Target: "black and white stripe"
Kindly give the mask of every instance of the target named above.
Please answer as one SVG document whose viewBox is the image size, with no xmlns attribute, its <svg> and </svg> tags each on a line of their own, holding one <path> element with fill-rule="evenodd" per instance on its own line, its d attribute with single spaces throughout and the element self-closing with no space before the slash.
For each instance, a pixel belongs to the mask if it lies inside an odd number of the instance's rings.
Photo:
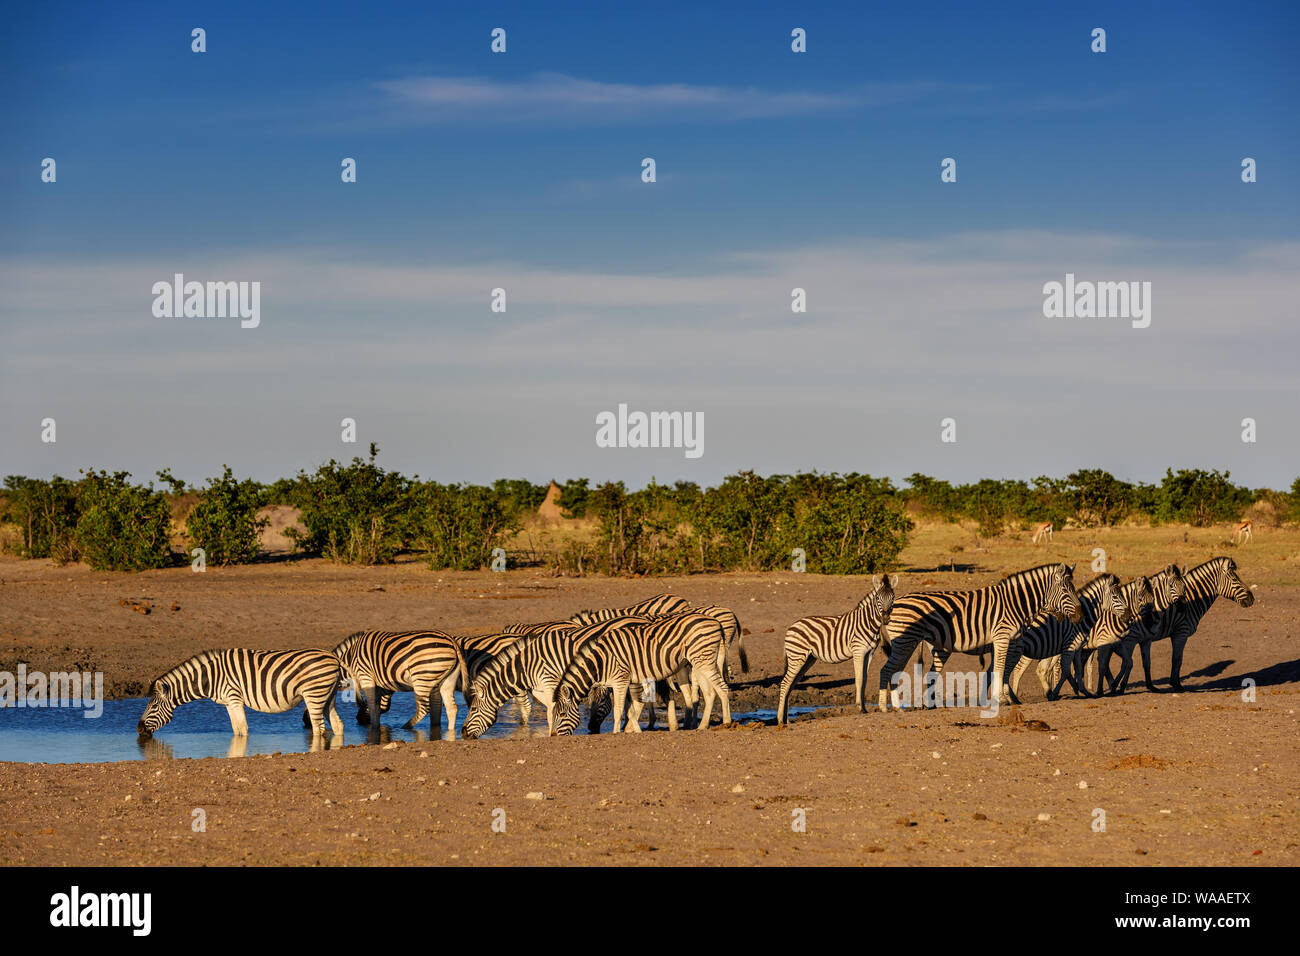
<svg viewBox="0 0 1300 956">
<path fill-rule="evenodd" d="M 1252 588 L 1248 588 L 1240 579 L 1235 561 L 1231 557 L 1219 556 L 1181 573 L 1183 590 L 1180 598 L 1162 609 L 1157 609 L 1143 625 L 1146 634 L 1138 642 L 1142 649 L 1145 683 L 1152 692 L 1164 692 L 1153 684 L 1150 657 L 1150 643 L 1167 639 L 1171 641 L 1171 665 L 1170 686 L 1173 691 L 1182 691 L 1181 666 L 1186 643 L 1198 628 L 1201 620 L 1218 598 L 1223 597 L 1243 608 L 1250 608 L 1255 600 Z M 1122 693 L 1126 687 L 1132 664 L 1132 642 L 1124 641 L 1117 650 L 1124 659 L 1120 673 L 1111 685 L 1111 693 Z"/>
<path fill-rule="evenodd" d="M 896 599 L 889 623 L 881 631 L 890 656 L 881 671 L 878 709 L 887 711 L 892 679 L 906 664 L 920 643 L 929 642 L 933 655 L 932 671 L 940 672 L 953 652 L 976 654 L 986 647 L 993 646 L 993 680 L 989 696 L 1008 701 L 1010 693 L 1004 682 L 1006 661 L 1011 643 L 1024 628 L 1045 613 L 1080 621 L 1079 599 L 1073 583 L 1073 568 L 1064 564 L 1047 564 L 1012 574 L 995 584 L 980 589 L 922 592 Z M 900 707 L 895 691 L 894 707 Z"/>
<path fill-rule="evenodd" d="M 1068 679 L 1077 694 L 1083 696 L 1078 664 L 1081 651 L 1117 643 L 1127 633 L 1129 623 L 1154 602 L 1150 580 L 1143 575 L 1123 586 L 1115 575 L 1103 572 L 1078 590 L 1082 618 L 1078 624 L 1049 616 L 1027 627 L 1011 645 L 1007 663 L 1011 696 L 1017 696 L 1021 677 L 1034 660 L 1039 662 L 1038 675 L 1047 698 L 1054 701 L 1059 695 L 1061 686 Z"/>
<path fill-rule="evenodd" d="M 555 719 L 552 729 L 554 735 L 571 734 L 577 727 L 580 715 L 579 702 L 596 685 L 610 688 L 614 700 L 615 732 L 619 732 L 629 684 L 667 679 L 688 662 L 691 668 L 691 684 L 704 696 L 704 711 L 698 729 L 707 728 L 715 696 L 721 700 L 724 724 L 730 724 L 729 692 L 718 666 L 718 648 L 723 639 L 722 627 L 713 616 L 687 613 L 656 621 L 618 627 L 578 649 L 555 688 Z M 629 707 L 628 730 L 639 733 L 640 700 L 634 695 Z"/>
<path fill-rule="evenodd" d="M 873 588 L 853 610 L 841 615 L 820 615 L 801 618 L 787 629 L 784 648 L 785 664 L 777 711 L 777 723 L 783 724 L 787 722 L 789 693 L 795 683 L 800 680 L 814 662 L 837 663 L 853 658 L 855 673 L 855 703 L 864 710 L 864 679 L 867 659 L 880 641 L 880 631 L 889 620 L 894 601 L 897 576 L 883 575 L 875 578 Z"/>
<path fill-rule="evenodd" d="M 149 701 L 136 729 L 139 735 L 147 738 L 172 719 L 176 706 L 205 697 L 227 707 L 234 735 L 247 737 L 248 729 L 244 708 L 270 713 L 282 713 L 304 700 L 314 734 L 323 735 L 327 716 L 332 733 L 341 739 L 344 727 L 334 707 L 335 696 L 343 675 L 339 660 L 328 651 L 304 650 L 270 652 L 241 649 L 208 650 L 182 662 L 156 679 L 149 688 Z"/>
<path fill-rule="evenodd" d="M 1174 563 L 1149 577 L 1153 592 L 1153 605 L 1129 623 L 1126 633 L 1116 645 L 1109 645 L 1098 648 L 1095 655 L 1097 671 L 1096 691 L 1089 696 L 1100 696 L 1103 692 L 1103 683 L 1109 683 L 1105 693 L 1119 693 L 1127 682 L 1132 666 L 1132 655 L 1135 648 L 1140 647 L 1150 687 L 1150 643 L 1156 619 L 1160 614 L 1180 601 L 1185 589 L 1182 570 Z M 1113 653 L 1120 653 L 1122 663 L 1118 676 L 1112 677 L 1110 673 L 1110 659 Z M 1086 685 L 1086 674 L 1079 675 Z M 1086 648 L 1082 655 L 1086 660 L 1088 653 Z M 1080 670 L 1086 670 L 1086 663 Z"/>
<path fill-rule="evenodd" d="M 576 649 L 620 625 L 649 622 L 649 618 L 631 616 L 611 619 L 579 627 L 563 626 L 548 629 L 539 634 L 523 637 L 479 669 L 465 689 L 468 711 L 461 732 L 464 739 L 476 739 L 495 723 L 499 709 L 507 700 L 528 694 L 548 708 L 548 727 L 554 726 L 553 691 Z"/>
<path fill-rule="evenodd" d="M 407 730 L 415 727 L 427 712 L 430 717 L 430 734 L 435 740 L 441 737 L 442 684 L 449 675 L 467 670 L 460 640 L 442 631 L 428 629 L 403 631 L 361 631 L 351 634 L 333 650 L 350 677 L 359 702 L 364 696 L 372 730 L 377 730 L 384 709 L 379 699 L 386 692 L 412 690 L 415 696 L 417 710 L 404 726 Z"/>
<path fill-rule="evenodd" d="M 581 611 L 571 617 L 570 621 L 583 625 L 592 624 L 623 617 L 634 617 L 656 618 L 690 611 L 690 603 L 684 599 L 668 593 L 663 593 L 627 607 L 590 610 Z"/>
</svg>

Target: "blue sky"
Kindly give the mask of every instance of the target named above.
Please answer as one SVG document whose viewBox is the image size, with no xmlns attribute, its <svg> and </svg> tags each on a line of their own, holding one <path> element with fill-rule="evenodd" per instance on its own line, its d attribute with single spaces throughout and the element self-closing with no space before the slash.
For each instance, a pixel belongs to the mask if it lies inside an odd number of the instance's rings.
<svg viewBox="0 0 1300 956">
<path fill-rule="evenodd" d="M 0 470 L 37 475 L 110 465 L 146 476 L 165 464 L 194 481 L 230 465 L 266 479 L 380 442 L 387 464 L 443 480 L 570 477 L 712 481 L 740 468 L 1027 477 L 1095 465 L 1151 481 L 1168 466 L 1222 467 L 1254 485 L 1288 485 L 1300 471 L 1295 317 L 1300 191 L 1289 165 L 1297 151 L 1297 6 L 1288 3 L 1011 5 L 903 9 L 779 6 L 501 4 L 485 7 L 314 5 L 308 13 L 260 5 L 51 5 L 14 11 L 0 43 L 6 127 L 0 153 Z M 1151 329 L 1105 319 L 1064 326 L 1041 317 L 1042 285 L 1069 272 L 1100 280 L 1150 280 L 1155 287 Z M 679 451 L 595 448 L 594 415 L 618 406 L 702 411 L 708 423 L 705 456 L 688 462 Z M 150 284 L 172 276 L 262 281 L 262 326 L 152 317 Z M 1121 424 L 1137 409 L 1161 425 L 1149 436 Z M 489 289 L 502 286 L 511 298 L 506 315 L 488 312 Z M 338 442 L 341 417 L 359 420 L 358 446 Z M 789 313 L 791 286 L 808 288 L 809 314 Z M 957 417 L 958 443 L 939 445 L 939 420 Z M 958 182 L 939 183 L 939 161 L 957 158 Z M 358 183 L 339 182 L 343 156 L 357 158 Z M 1241 157 L 1258 160 L 1259 182 L 1240 182 Z M 1259 420 L 1257 444 L 1239 442 L 1244 416 Z M 489 30 L 507 29 L 508 53 L 491 54 Z M 58 443 L 41 444 L 39 421 L 59 421 Z M 58 183 L 40 182 L 39 161 L 57 159 Z M 189 52 L 192 27 L 206 28 L 208 52 Z M 794 26 L 808 30 L 808 53 L 789 51 Z M 658 183 L 639 181 L 643 156 L 656 158 Z M 1107 29 L 1107 53 L 1090 52 L 1090 30 Z"/>
</svg>

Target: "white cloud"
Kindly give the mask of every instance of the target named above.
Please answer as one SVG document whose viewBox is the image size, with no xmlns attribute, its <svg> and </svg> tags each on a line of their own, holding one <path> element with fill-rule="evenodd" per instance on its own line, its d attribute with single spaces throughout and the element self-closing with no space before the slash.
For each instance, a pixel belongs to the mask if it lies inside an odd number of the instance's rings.
<svg viewBox="0 0 1300 956">
<path fill-rule="evenodd" d="M 557 118 L 585 121 L 640 121 L 657 116 L 675 119 L 752 119 L 898 104 L 950 92 L 980 88 L 931 82 L 886 83 L 866 85 L 836 93 L 763 90 L 759 88 L 697 85 L 683 83 L 641 84 L 588 80 L 556 73 L 541 73 L 516 81 L 474 77 L 415 76 L 375 83 L 390 106 L 401 108 L 407 116 L 429 119 L 517 120 L 553 120 Z"/>
<path fill-rule="evenodd" d="M 1000 231 L 921 240 L 866 239 L 733 254 L 690 264 L 691 274 L 550 269 L 514 262 L 416 266 L 357 261 L 354 250 L 306 255 L 294 252 L 107 263 L 0 261 L 6 300 L 0 307 L 0 446 L 10 450 L 10 471 L 48 472 L 30 424 L 56 409 L 87 426 L 87 442 L 58 449 L 82 465 L 104 461 L 93 452 L 133 455 L 130 467 L 257 448 L 266 429 L 276 429 L 275 453 L 305 465 L 320 456 L 298 436 L 328 433 L 340 414 L 361 414 L 428 474 L 427 454 L 451 468 L 443 477 L 487 478 L 510 448 L 515 470 L 625 477 L 682 475 L 646 458 L 612 459 L 596 454 L 587 425 L 596 411 L 627 400 L 638 407 L 703 409 L 710 417 L 709 472 L 834 467 L 903 474 L 919 469 L 951 476 L 1035 474 L 1094 464 L 1147 480 L 1178 464 L 1230 467 L 1243 481 L 1290 485 L 1300 441 L 1294 363 L 1300 341 L 1292 316 L 1300 290 L 1300 243 L 1175 243 L 1119 236 Z M 242 331 L 236 321 L 152 319 L 150 285 L 178 270 L 195 277 L 262 281 L 262 328 Z M 1111 319 L 1050 320 L 1042 317 L 1042 285 L 1071 271 L 1082 279 L 1151 281 L 1154 313 L 1149 330 Z M 950 413 L 961 421 L 959 447 L 938 448 L 936 422 Z M 1260 421 L 1260 444 L 1242 447 L 1235 428 L 1246 415 Z M 500 285 L 509 291 L 509 312 L 490 313 L 489 292 Z M 807 289 L 809 314 L 790 313 L 790 288 Z"/>
</svg>

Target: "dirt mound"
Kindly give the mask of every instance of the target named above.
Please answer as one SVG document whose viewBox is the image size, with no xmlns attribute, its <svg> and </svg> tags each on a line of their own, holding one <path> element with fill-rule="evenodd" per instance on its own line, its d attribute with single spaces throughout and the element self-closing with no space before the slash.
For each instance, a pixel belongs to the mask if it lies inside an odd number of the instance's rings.
<svg viewBox="0 0 1300 956">
<path fill-rule="evenodd" d="M 557 525 L 567 516 L 559 503 L 561 488 L 552 480 L 548 487 L 545 499 L 537 509 L 537 515 L 540 523 L 548 525 Z"/>
<path fill-rule="evenodd" d="M 1170 764 L 1166 761 L 1144 752 L 1126 757 L 1112 765 L 1111 769 L 1127 769 L 1142 768 L 1165 769 Z"/>
</svg>

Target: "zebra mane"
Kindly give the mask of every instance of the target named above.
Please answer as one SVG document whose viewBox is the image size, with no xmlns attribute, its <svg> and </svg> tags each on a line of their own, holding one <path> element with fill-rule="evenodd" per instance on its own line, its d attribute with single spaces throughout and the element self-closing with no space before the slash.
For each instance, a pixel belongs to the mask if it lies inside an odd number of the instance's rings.
<svg viewBox="0 0 1300 956">
<path fill-rule="evenodd" d="M 475 684 L 493 679 L 499 672 L 504 670 L 508 663 L 520 655 L 524 648 L 540 638 L 544 632 L 521 635 L 518 640 L 504 648 L 477 671 L 471 684 Z"/>
<path fill-rule="evenodd" d="M 1207 586 L 1212 578 L 1223 572 L 1234 573 L 1236 569 L 1235 562 L 1232 558 L 1225 556 L 1216 556 L 1200 564 L 1182 571 L 1181 576 L 1184 582 L 1184 600 L 1194 594 L 1198 596 L 1207 596 L 1198 593 Z"/>
<path fill-rule="evenodd" d="M 331 652 L 334 656 L 339 657 L 353 646 L 369 632 L 362 630 L 354 632 L 335 645 Z"/>
<path fill-rule="evenodd" d="M 1099 592 L 1104 583 L 1108 580 L 1113 589 L 1118 590 L 1121 585 L 1119 579 L 1116 575 L 1109 573 L 1100 573 L 1084 585 L 1076 589 L 1081 597 L 1086 593 L 1091 596 L 1094 593 Z"/>
<path fill-rule="evenodd" d="M 998 584 L 1002 584 L 1040 578 L 1048 578 L 1053 571 L 1061 566 L 1062 562 L 1054 562 L 1026 569 L 1006 575 Z"/>
<path fill-rule="evenodd" d="M 202 664 L 222 653 L 226 649 L 212 648 L 200 652 L 180 662 L 162 674 L 153 679 L 149 684 L 148 695 L 151 697 L 158 682 L 173 677 L 189 666 Z"/>
</svg>

